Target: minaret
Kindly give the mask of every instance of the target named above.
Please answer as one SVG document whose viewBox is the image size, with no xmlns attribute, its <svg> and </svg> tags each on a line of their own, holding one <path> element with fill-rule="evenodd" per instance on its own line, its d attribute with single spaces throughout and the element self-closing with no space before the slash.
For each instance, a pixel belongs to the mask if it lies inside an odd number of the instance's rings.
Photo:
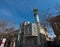
<svg viewBox="0 0 60 47">
<path fill-rule="evenodd" d="M 36 9 L 33 10 L 34 14 L 35 20 L 37 28 L 38 35 L 40 40 L 40 47 L 43 47 L 42 35 L 40 32 L 40 23 L 39 19 L 38 10 Z"/>
<path fill-rule="evenodd" d="M 39 22 L 38 11 L 39 10 L 35 9 L 33 10 L 35 19 L 38 24 Z"/>
</svg>

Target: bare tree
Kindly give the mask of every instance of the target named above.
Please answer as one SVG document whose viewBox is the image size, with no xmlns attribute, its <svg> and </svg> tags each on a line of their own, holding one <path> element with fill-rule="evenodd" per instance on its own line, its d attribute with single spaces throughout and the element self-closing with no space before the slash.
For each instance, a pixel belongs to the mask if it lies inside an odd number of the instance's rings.
<svg viewBox="0 0 60 47">
<path fill-rule="evenodd" d="M 47 29 L 48 27 L 48 31 L 51 35 L 52 33 L 51 32 L 53 31 L 49 31 L 50 27 L 52 29 L 49 19 L 55 17 L 54 14 L 55 13 L 51 13 L 49 11 L 53 8 L 48 8 L 48 9 L 42 12 L 43 19 L 42 17 L 41 23 L 45 25 L 46 27 Z M 55 9 L 56 13 L 55 12 L 56 17 L 58 15 L 60 15 L 60 4 L 57 3 L 54 7 L 53 9 Z"/>
<path fill-rule="evenodd" d="M 5 21 L 1 21 L 3 22 L 0 22 L 0 33 L 2 31 L 3 32 L 7 31 L 6 30 L 7 25 Z"/>
<path fill-rule="evenodd" d="M 49 8 L 45 11 L 43 11 L 43 16 L 42 14 L 43 17 L 41 21 L 41 23 L 45 25 L 47 27 L 51 27 L 49 19 L 53 17 L 53 14 L 48 12 L 52 9 Z"/>
<path fill-rule="evenodd" d="M 60 4 L 58 3 L 56 3 L 55 7 L 54 7 L 57 12 L 57 15 L 60 15 Z"/>
<path fill-rule="evenodd" d="M 15 30 L 14 27 L 14 23 L 9 22 L 11 23 L 8 24 L 8 22 L 3 21 L 1 22 L 0 23 L 0 32 L 5 33 L 9 32 L 13 32 Z M 10 27 L 8 25 L 11 24 Z"/>
<path fill-rule="evenodd" d="M 49 11 L 53 9 L 51 8 L 49 8 L 46 10 L 42 12 L 43 19 L 42 17 L 41 23 L 42 23 L 47 27 L 51 27 L 51 25 L 49 19 L 52 18 L 56 16 L 59 15 L 60 15 L 60 4 L 56 3 L 56 4 L 53 8 L 56 12 L 55 15 L 55 16 L 54 15 L 54 13 L 52 13 Z"/>
</svg>

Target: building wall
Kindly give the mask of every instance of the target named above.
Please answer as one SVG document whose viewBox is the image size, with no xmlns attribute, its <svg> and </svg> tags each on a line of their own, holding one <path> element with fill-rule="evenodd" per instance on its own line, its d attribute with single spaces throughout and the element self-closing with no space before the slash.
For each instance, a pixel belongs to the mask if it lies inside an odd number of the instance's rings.
<svg viewBox="0 0 60 47">
<path fill-rule="evenodd" d="M 23 40 L 23 44 L 26 45 L 40 45 L 40 38 L 37 31 L 36 23 L 33 23 L 25 25 L 20 28 L 22 33 L 23 31 L 24 33 Z M 47 34 L 46 30 L 41 24 L 40 29 L 41 33 L 43 37 L 42 37 L 44 44 L 46 42 L 46 38 Z M 22 30 L 22 28 L 23 28 L 23 29 Z"/>
<path fill-rule="evenodd" d="M 25 26 L 23 26 L 25 27 L 21 30 L 24 31 L 24 35 L 25 37 L 32 36 L 38 36 L 38 34 L 37 27 L 35 23 L 31 23 L 33 24 L 29 24 Z M 46 36 L 47 34 L 47 33 L 44 27 L 41 25 L 40 29 L 40 33 Z"/>
<path fill-rule="evenodd" d="M 56 44 L 56 45 L 60 45 L 60 15 L 59 15 L 55 17 L 50 19 L 51 24 L 53 29 L 56 36 L 55 40 L 54 40 Z"/>
<path fill-rule="evenodd" d="M 51 24 L 55 34 L 57 35 L 55 36 L 60 36 L 60 15 L 58 16 L 57 16 L 53 18 L 50 19 Z"/>
</svg>

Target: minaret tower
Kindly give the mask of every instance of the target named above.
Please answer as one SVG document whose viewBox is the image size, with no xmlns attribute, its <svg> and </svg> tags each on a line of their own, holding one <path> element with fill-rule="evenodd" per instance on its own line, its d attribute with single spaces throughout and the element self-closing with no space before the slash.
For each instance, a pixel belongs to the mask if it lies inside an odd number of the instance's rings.
<svg viewBox="0 0 60 47">
<path fill-rule="evenodd" d="M 39 22 L 38 11 L 39 10 L 35 9 L 33 10 L 35 19 L 38 24 Z"/>
<path fill-rule="evenodd" d="M 40 32 L 40 23 L 39 19 L 38 10 L 36 9 L 33 10 L 34 14 L 35 20 L 37 27 L 38 37 L 39 35 L 40 41 L 40 47 L 43 47 L 42 35 Z"/>
</svg>

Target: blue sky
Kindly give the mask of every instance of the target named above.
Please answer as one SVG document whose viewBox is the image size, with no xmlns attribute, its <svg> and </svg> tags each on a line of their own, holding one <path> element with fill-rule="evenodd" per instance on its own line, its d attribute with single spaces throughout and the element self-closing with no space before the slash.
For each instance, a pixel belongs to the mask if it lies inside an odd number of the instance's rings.
<svg viewBox="0 0 60 47">
<path fill-rule="evenodd" d="M 39 15 L 40 20 L 44 18 L 42 17 L 46 17 L 44 16 L 43 15 L 43 11 L 45 11 L 49 8 L 51 8 L 49 12 L 54 14 L 55 17 L 56 13 L 56 9 L 55 11 L 54 7 L 57 6 L 55 5 L 60 3 L 60 0 L 0 0 L 0 20 L 8 20 L 9 22 L 13 21 L 11 22 L 15 22 L 15 27 L 17 27 L 18 28 L 20 23 L 26 20 L 27 21 L 34 22 L 33 9 L 36 8 L 40 11 L 39 12 L 40 17 Z"/>
</svg>

